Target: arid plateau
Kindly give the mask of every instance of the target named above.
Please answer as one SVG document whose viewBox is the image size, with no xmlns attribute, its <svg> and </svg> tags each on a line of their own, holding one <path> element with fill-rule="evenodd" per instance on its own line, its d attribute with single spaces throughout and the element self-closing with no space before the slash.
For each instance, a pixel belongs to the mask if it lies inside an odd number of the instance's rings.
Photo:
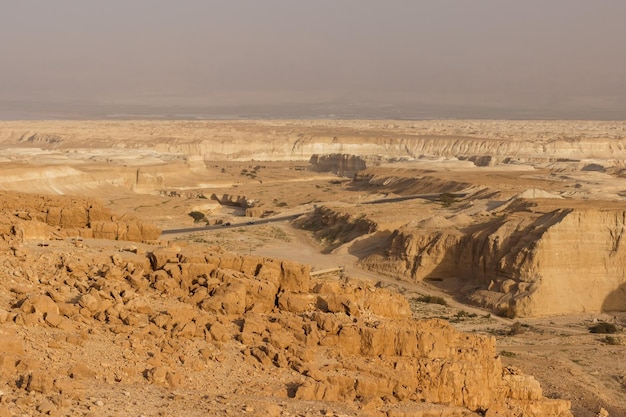
<svg viewBox="0 0 626 417">
<path fill-rule="evenodd" d="M 564 417 L 626 416 L 626 240 L 626 122 L 562 121 L 524 121 L 238 120 L 234 121 L 3 121 L 0 129 L 0 416 L 276 416 L 467 417 L 471 416 Z"/>
</svg>

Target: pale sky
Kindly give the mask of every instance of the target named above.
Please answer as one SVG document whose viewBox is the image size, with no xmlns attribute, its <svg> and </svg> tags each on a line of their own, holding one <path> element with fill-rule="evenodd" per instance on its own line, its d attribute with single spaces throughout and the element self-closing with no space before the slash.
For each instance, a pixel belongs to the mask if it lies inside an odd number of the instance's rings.
<svg viewBox="0 0 626 417">
<path fill-rule="evenodd" d="M 293 109 L 309 117 L 334 113 L 375 117 L 378 112 L 405 118 L 430 116 L 461 117 L 483 109 L 473 117 L 505 117 L 626 118 L 626 1 L 618 0 L 237 0 L 23 0 L 2 2 L 0 9 L 0 113 L 17 109 L 80 114 L 81 109 L 105 106 L 105 113 L 132 106 L 137 111 L 192 113 L 242 111 L 279 117 Z"/>
</svg>

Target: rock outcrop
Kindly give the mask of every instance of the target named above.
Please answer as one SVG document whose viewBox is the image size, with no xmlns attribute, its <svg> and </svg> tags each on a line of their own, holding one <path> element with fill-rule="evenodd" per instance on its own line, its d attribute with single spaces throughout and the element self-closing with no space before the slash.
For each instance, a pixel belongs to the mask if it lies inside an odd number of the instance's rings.
<svg viewBox="0 0 626 417">
<path fill-rule="evenodd" d="M 75 236 L 119 240 L 139 241 L 154 240 L 158 239 L 161 231 L 153 225 L 128 216 L 116 216 L 95 200 L 78 197 L 52 196 L 18 193 L 0 192 L 0 234 L 8 237 L 12 236 L 20 240 L 29 239 L 49 239 L 54 237 Z"/>
<path fill-rule="evenodd" d="M 497 357 L 494 338 L 460 333 L 442 320 L 413 321 L 406 298 L 359 281 L 311 278 L 308 266 L 288 261 L 230 255 L 216 249 L 168 247 L 153 250 L 144 255 L 135 252 L 101 253 L 78 249 L 32 253 L 24 247 L 20 256 L 5 258 L 4 268 L 12 268 L 14 280 L 20 278 L 9 298 L 4 290 L 0 308 L 6 312 L 0 325 L 0 371 L 7 384 L 2 396 L 16 409 L 43 408 L 50 397 L 62 409 L 81 405 L 93 390 L 125 382 L 159 386 L 180 392 L 183 388 L 206 390 L 222 361 L 231 372 L 245 367 L 248 379 L 276 375 L 289 382 L 286 388 L 279 386 L 264 394 L 292 401 L 340 402 L 354 405 L 365 416 L 435 415 L 515 415 L 550 417 L 571 417 L 568 401 L 545 399 L 536 380 L 512 368 L 504 368 Z M 91 329 L 94 335 L 111 335 L 111 343 L 120 343 L 124 350 L 102 345 L 107 365 L 99 366 L 104 357 L 80 360 L 59 372 L 41 372 L 36 369 L 57 366 L 44 357 L 32 363 L 27 359 L 36 347 L 27 333 L 46 328 L 50 346 L 58 348 L 70 342 L 74 358 L 84 358 L 92 337 L 82 329 Z M 125 365 L 116 355 L 133 358 L 134 363 Z M 29 404 L 21 398 L 33 397 Z"/>
<path fill-rule="evenodd" d="M 213 200 L 217 201 L 220 205 L 224 205 L 243 208 L 253 208 L 259 202 L 255 200 L 247 198 L 246 196 L 226 194 L 219 196 L 213 193 L 210 198 Z"/>
<path fill-rule="evenodd" d="M 458 292 L 473 302 L 508 316 L 539 316 L 585 312 L 626 311 L 626 298 L 615 296 L 626 282 L 626 248 L 621 241 L 626 227 L 626 211 L 619 204 L 604 204 L 600 207 L 569 200 L 549 199 L 516 199 L 486 218 L 477 217 L 470 227 L 459 228 L 452 222 L 442 218 L 404 226 L 392 231 L 378 243 L 379 249 L 365 254 L 360 261 L 363 266 L 379 273 L 415 281 L 428 280 L 450 290 Z M 376 223 L 363 216 L 356 221 L 353 216 L 321 206 L 313 216 L 301 222 L 302 226 L 316 231 L 318 237 L 327 239 L 329 245 L 348 242 L 358 236 L 379 231 Z"/>
<path fill-rule="evenodd" d="M 0 123 L 0 143 L 10 147 L 38 147 L 46 149 L 85 148 L 84 143 L 90 143 L 90 148 L 143 148 L 165 153 L 199 156 L 206 160 L 307 160 L 316 154 L 344 154 L 364 156 L 381 156 L 389 158 L 417 158 L 424 156 L 470 158 L 480 165 L 488 165 L 494 161 L 544 161 L 598 159 L 623 160 L 626 146 L 625 122 L 591 122 L 579 121 L 575 124 L 559 121 L 385 121 L 269 121 L 188 121 L 139 121 L 73 122 L 37 121 Z"/>
<path fill-rule="evenodd" d="M 354 155 L 338 154 L 332 154 L 328 155 L 312 155 L 309 161 L 312 170 L 318 172 L 331 172 L 339 176 L 346 177 L 354 177 L 355 174 L 367 167 L 366 160 L 362 157 Z"/>
</svg>

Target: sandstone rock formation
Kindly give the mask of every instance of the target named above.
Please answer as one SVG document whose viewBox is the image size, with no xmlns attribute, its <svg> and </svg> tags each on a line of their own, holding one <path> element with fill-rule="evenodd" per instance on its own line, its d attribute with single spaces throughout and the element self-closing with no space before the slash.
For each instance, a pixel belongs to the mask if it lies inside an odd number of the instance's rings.
<svg viewBox="0 0 626 417">
<path fill-rule="evenodd" d="M 176 246 L 110 251 L 68 246 L 40 246 L 26 242 L 16 242 L 13 250 L 3 257 L 0 293 L 0 373 L 6 382 L 1 399 L 11 413 L 66 411 L 91 403 L 109 413 L 116 405 L 92 398 L 104 388 L 111 394 L 131 384 L 176 391 L 201 389 L 209 395 L 225 389 L 225 379 L 207 384 L 207 379 L 218 378 L 222 368 L 236 374 L 238 369 L 256 381 L 245 398 L 265 398 L 258 408 L 259 415 L 273 409 L 267 402 L 267 397 L 295 403 L 317 401 L 326 404 L 348 404 L 361 415 L 379 416 L 422 415 L 512 415 L 569 417 L 569 402 L 544 398 L 537 382 L 514 369 L 503 367 L 496 355 L 494 338 L 460 333 L 442 320 L 414 321 L 405 297 L 360 281 L 310 277 L 310 267 L 289 261 L 226 254 L 217 248 Z M 57 353 L 33 359 L 43 346 L 61 352 L 71 345 L 72 355 L 68 362 L 55 360 Z M 284 382 L 270 387 L 266 378 Z M 245 404 L 246 414 L 256 409 Z M 217 402 L 209 410 L 221 407 Z"/>
<path fill-rule="evenodd" d="M 255 207 L 256 201 L 248 198 L 245 196 L 236 195 L 224 194 L 220 196 L 213 194 L 210 199 L 218 202 L 222 205 L 225 205 L 244 208 L 251 208 Z"/>
<path fill-rule="evenodd" d="M 366 160 L 362 157 L 354 155 L 338 154 L 331 154 L 329 155 L 312 155 L 309 161 L 312 170 L 320 172 L 331 172 L 342 177 L 352 177 L 359 171 L 365 169 L 367 165 Z"/>
<path fill-rule="evenodd" d="M 156 240 L 160 235 L 160 230 L 153 225 L 128 216 L 119 217 L 112 214 L 110 210 L 106 209 L 98 201 L 77 197 L 49 196 L 19 193 L 0 192 L 0 234 L 7 236 L 13 236 L 20 240 L 29 239 L 50 239 L 54 237 L 73 236 L 135 241 Z"/>
<path fill-rule="evenodd" d="M 613 294 L 626 283 L 626 250 L 620 242 L 626 226 L 626 213 L 620 204 L 604 204 L 594 207 L 571 200 L 537 199 L 529 200 L 517 199 L 487 218 L 476 218 L 474 224 L 459 230 L 454 223 L 443 218 L 430 218 L 427 223 L 410 224 L 394 230 L 389 234 L 383 247 L 361 258 L 361 264 L 380 273 L 417 281 L 428 280 L 450 290 L 456 291 L 476 303 L 508 316 L 537 316 L 595 311 L 626 311 L 626 299 Z M 365 216 L 354 218 L 347 214 L 321 206 L 302 226 L 312 229 L 329 244 L 346 243 L 358 236 L 379 231 L 378 224 Z"/>
<path fill-rule="evenodd" d="M 202 122 L 156 121 L 56 122 L 52 121 L 4 122 L 0 123 L 0 142 L 6 146 L 36 147 L 50 149 L 82 148 L 76 143 L 89 143 L 91 148 L 146 148 L 165 153 L 200 156 L 205 160 L 307 160 L 316 154 L 344 154 L 364 156 L 380 155 L 392 158 L 415 158 L 426 156 L 473 158 L 480 165 L 489 164 L 487 156 L 500 161 L 544 161 L 597 159 L 622 160 L 626 146 L 626 129 L 623 122 L 590 122 L 580 121 L 575 124 L 564 121 L 392 121 L 316 121 L 208 121 Z"/>
</svg>

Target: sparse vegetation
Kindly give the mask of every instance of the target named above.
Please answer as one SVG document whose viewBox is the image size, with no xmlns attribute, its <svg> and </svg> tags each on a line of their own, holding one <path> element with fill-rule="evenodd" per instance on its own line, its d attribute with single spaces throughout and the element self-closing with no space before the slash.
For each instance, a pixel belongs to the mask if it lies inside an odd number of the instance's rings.
<svg viewBox="0 0 626 417">
<path fill-rule="evenodd" d="M 441 202 L 442 206 L 447 208 L 452 206 L 452 205 L 458 201 L 458 199 L 453 195 L 449 193 L 442 193 L 439 198 L 440 203 Z"/>
<path fill-rule="evenodd" d="M 590 333 L 609 334 L 613 334 L 618 332 L 618 331 L 617 327 L 613 324 L 611 323 L 601 322 L 595 325 L 594 325 L 589 328 Z"/>
<path fill-rule="evenodd" d="M 254 179 L 257 177 L 257 173 L 256 169 L 252 171 L 247 171 L 249 170 L 245 168 L 240 171 L 240 175 L 250 177 L 248 178 Z"/>
<path fill-rule="evenodd" d="M 419 297 L 415 299 L 415 301 L 424 303 L 437 304 L 447 306 L 447 302 L 446 301 L 443 297 L 428 295 L 424 295 Z"/>
<path fill-rule="evenodd" d="M 271 229 L 270 233 L 272 238 L 285 241 L 287 242 L 291 241 L 291 240 L 287 234 L 281 229 L 277 227 L 273 226 Z"/>
<path fill-rule="evenodd" d="M 609 345 L 621 345 L 622 343 L 621 339 L 620 338 L 615 336 L 610 336 L 608 335 L 604 337 L 603 342 Z"/>
<path fill-rule="evenodd" d="M 500 351 L 499 355 L 505 357 L 515 357 L 517 356 L 514 352 L 503 350 L 501 351 Z"/>
<path fill-rule="evenodd" d="M 187 214 L 193 218 L 195 223 L 198 223 L 204 221 L 204 222 L 208 222 L 204 213 L 197 211 L 193 211 Z"/>
<path fill-rule="evenodd" d="M 459 310 L 455 315 L 450 321 L 454 323 L 458 323 L 466 319 L 470 318 L 474 318 L 478 316 L 477 314 L 473 313 L 469 313 L 463 310 Z"/>
<path fill-rule="evenodd" d="M 511 325 L 511 327 L 508 332 L 508 335 L 512 336 L 522 334 L 526 332 L 526 328 L 525 327 L 521 322 L 517 321 Z"/>
</svg>

